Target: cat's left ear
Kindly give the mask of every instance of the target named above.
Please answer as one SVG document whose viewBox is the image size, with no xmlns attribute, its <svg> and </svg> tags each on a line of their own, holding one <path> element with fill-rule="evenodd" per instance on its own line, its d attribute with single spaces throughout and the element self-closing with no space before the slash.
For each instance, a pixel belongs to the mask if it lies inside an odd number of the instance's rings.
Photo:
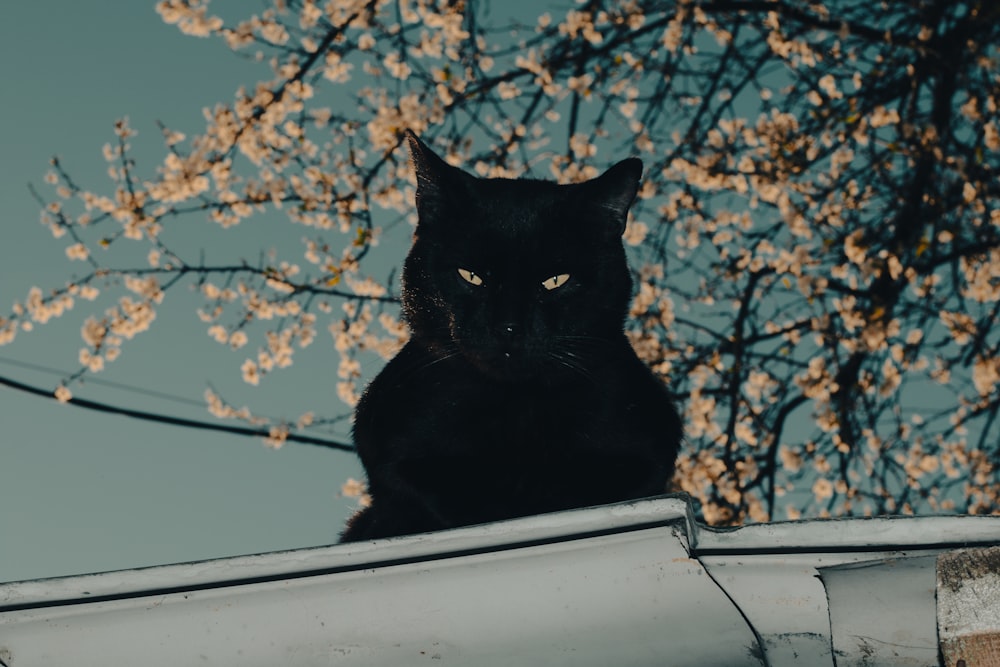
<svg viewBox="0 0 1000 667">
<path fill-rule="evenodd" d="M 641 160 L 637 158 L 627 158 L 611 167 L 604 174 L 588 182 L 588 189 L 593 192 L 598 204 L 605 209 L 608 213 L 620 226 L 619 233 L 623 233 L 625 228 L 628 210 L 637 195 L 643 168 Z"/>
</svg>

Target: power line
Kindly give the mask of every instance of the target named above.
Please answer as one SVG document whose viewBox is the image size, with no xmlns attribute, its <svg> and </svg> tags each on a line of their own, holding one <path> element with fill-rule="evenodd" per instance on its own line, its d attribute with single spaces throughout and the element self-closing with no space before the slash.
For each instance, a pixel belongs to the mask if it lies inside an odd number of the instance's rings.
<svg viewBox="0 0 1000 667">
<path fill-rule="evenodd" d="M 95 377 L 89 375 L 84 382 L 88 383 L 126 391 L 180 404 L 203 408 L 205 403 L 196 400 L 159 391 Z M 0 356 L 0 363 L 64 378 L 72 374 L 58 369 L 34 363 L 22 361 Z"/>
<path fill-rule="evenodd" d="M 80 383 L 103 386 L 133 394 L 139 394 L 188 406 L 192 406 L 204 410 L 205 402 L 178 395 L 138 386 L 105 379 L 88 374 Z M 0 356 L 0 364 L 5 364 L 62 378 L 69 378 L 73 373 L 33 362 L 27 362 L 16 359 Z M 350 418 L 352 414 L 348 413 L 332 418 L 313 422 L 312 426 L 318 426 L 325 423 L 334 423 L 343 421 Z"/>
<path fill-rule="evenodd" d="M 248 436 L 267 438 L 272 434 L 265 429 L 219 424 L 130 409 L 76 397 L 72 397 L 65 402 L 71 405 L 108 414 L 115 414 L 141 420 L 177 426 Z M 354 452 L 354 447 L 345 443 L 298 434 L 290 433 L 285 437 L 287 441 L 345 451 Z M 0 385 L 4 385 L 15 390 L 56 401 L 52 391 L 19 382 L 0 375 Z"/>
</svg>

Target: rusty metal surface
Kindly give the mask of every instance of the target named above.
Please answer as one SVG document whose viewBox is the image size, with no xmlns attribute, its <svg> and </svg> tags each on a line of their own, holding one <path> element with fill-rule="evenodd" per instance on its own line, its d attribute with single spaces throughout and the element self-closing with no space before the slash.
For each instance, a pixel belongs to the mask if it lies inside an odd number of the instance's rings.
<svg viewBox="0 0 1000 667">
<path fill-rule="evenodd" d="M 982 665 L 1000 665 L 1000 547 L 965 549 L 941 554 L 937 560 L 937 621 L 942 656 L 946 667 Z"/>
</svg>

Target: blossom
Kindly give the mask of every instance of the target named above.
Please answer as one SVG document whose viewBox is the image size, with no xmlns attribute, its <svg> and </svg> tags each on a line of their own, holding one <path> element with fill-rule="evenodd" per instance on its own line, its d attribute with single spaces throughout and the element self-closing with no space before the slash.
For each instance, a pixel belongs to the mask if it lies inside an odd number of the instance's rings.
<svg viewBox="0 0 1000 667">
<path fill-rule="evenodd" d="M 290 433 L 288 426 L 284 424 L 270 426 L 268 435 L 264 440 L 266 445 L 274 449 L 280 449 L 287 440 Z"/>
<path fill-rule="evenodd" d="M 974 362 L 972 375 L 974 386 L 978 394 L 983 397 L 988 397 L 992 395 L 1000 383 L 1000 358 L 979 358 Z"/>
<path fill-rule="evenodd" d="M 353 478 L 349 478 L 341 485 L 341 495 L 350 498 L 358 498 L 360 507 L 368 507 L 371 503 L 371 498 L 367 491 L 367 483 L 357 480 Z"/>
<path fill-rule="evenodd" d="M 626 243 L 631 246 L 640 246 L 645 239 L 649 231 L 649 226 L 640 221 L 629 220 L 623 237 Z"/>
<path fill-rule="evenodd" d="M 179 29 L 185 34 L 200 37 L 207 37 L 213 32 L 218 30 L 223 26 L 221 18 L 207 16 L 207 7 L 202 4 L 202 0 L 162 0 L 156 4 L 156 10 L 166 23 L 177 24 Z"/>
<path fill-rule="evenodd" d="M 400 59 L 397 53 L 392 52 L 383 59 L 383 64 L 392 76 L 398 79 L 404 80 L 409 77 L 412 70 L 405 62 Z"/>
<path fill-rule="evenodd" d="M 833 484 L 828 479 L 820 477 L 815 481 L 812 487 L 812 491 L 817 501 L 821 501 L 826 500 L 832 497 L 834 489 Z"/>
<path fill-rule="evenodd" d="M 508 81 L 503 81 L 498 83 L 497 88 L 500 98 L 504 100 L 508 100 L 513 99 L 519 96 L 521 92 L 516 83 Z"/>
<path fill-rule="evenodd" d="M 949 330 L 954 340 L 957 344 L 962 345 L 969 343 L 976 330 L 973 318 L 966 313 L 946 311 L 940 311 L 939 317 Z"/>
<path fill-rule="evenodd" d="M 228 343 L 233 350 L 241 348 L 247 344 L 248 340 L 247 334 L 243 331 L 234 331 L 229 337 Z"/>
<path fill-rule="evenodd" d="M 89 252 L 86 247 L 81 243 L 77 243 L 68 247 L 67 246 L 65 253 L 68 259 L 73 260 L 86 260 L 89 256 Z"/>
<path fill-rule="evenodd" d="M 253 385 L 258 385 L 260 381 L 260 372 L 258 366 L 253 360 L 247 359 L 241 367 L 241 371 L 244 382 Z"/>
<path fill-rule="evenodd" d="M 976 199 L 977 195 L 977 191 L 976 187 L 972 183 L 966 182 L 963 186 L 963 200 L 967 203 L 971 203 Z"/>
</svg>

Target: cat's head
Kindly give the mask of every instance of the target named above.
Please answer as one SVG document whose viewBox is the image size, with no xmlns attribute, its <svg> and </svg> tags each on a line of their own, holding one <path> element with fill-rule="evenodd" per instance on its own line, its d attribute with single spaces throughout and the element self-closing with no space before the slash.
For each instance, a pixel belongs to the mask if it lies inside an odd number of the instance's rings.
<svg viewBox="0 0 1000 667">
<path fill-rule="evenodd" d="M 565 186 L 541 180 L 480 179 L 446 163 L 411 133 L 407 134 L 416 175 L 418 222 L 413 244 L 403 270 L 403 307 L 415 340 L 442 354 L 460 354 L 486 375 L 502 380 L 518 380 L 585 369 L 587 358 L 609 344 L 620 342 L 631 292 L 631 280 L 621 239 L 629 207 L 637 192 L 642 166 L 638 159 L 625 159 L 594 180 Z"/>
</svg>

